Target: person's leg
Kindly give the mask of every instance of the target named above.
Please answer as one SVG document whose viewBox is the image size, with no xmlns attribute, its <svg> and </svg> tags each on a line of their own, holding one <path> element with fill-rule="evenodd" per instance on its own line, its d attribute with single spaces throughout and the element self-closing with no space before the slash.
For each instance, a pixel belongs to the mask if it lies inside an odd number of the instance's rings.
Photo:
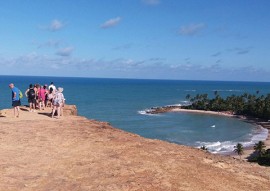
<svg viewBox="0 0 270 191">
<path fill-rule="evenodd" d="M 31 99 L 29 102 L 30 107 L 30 111 L 33 111 L 34 113 L 35 105 L 35 100 Z"/>
<path fill-rule="evenodd" d="M 43 111 L 45 108 L 45 101 L 43 99 L 42 103 L 43 107 Z"/>
<path fill-rule="evenodd" d="M 17 107 L 13 106 L 14 117 L 16 117 L 16 108 Z"/>
<path fill-rule="evenodd" d="M 57 106 L 53 106 L 52 114 L 52 118 L 53 118 L 55 113 L 56 107 Z"/>
<path fill-rule="evenodd" d="M 62 107 L 58 106 L 57 109 L 57 118 L 61 117 L 60 116 L 60 112 L 61 112 L 60 108 Z"/>
<path fill-rule="evenodd" d="M 17 111 L 17 117 L 19 117 L 19 113 L 20 107 L 18 106 L 15 107 Z"/>
<path fill-rule="evenodd" d="M 33 106 L 31 105 L 33 105 L 31 101 L 29 101 L 29 111 L 32 112 L 33 108 Z"/>
<path fill-rule="evenodd" d="M 60 115 L 63 116 L 63 108 L 61 103 L 59 107 Z"/>
<path fill-rule="evenodd" d="M 36 102 L 34 98 L 32 104 L 33 109 L 34 113 L 35 111 L 36 106 L 35 108 L 35 102 Z"/>
</svg>

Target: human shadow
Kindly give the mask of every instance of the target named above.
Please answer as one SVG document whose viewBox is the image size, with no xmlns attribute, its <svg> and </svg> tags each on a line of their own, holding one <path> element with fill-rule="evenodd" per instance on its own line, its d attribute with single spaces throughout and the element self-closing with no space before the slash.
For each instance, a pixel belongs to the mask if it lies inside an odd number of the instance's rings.
<svg viewBox="0 0 270 191">
<path fill-rule="evenodd" d="M 49 117 L 51 117 L 52 113 L 51 111 L 51 113 L 45 112 L 38 112 L 38 114 L 43 115 Z"/>
<path fill-rule="evenodd" d="M 28 109 L 24 108 L 20 108 L 20 110 L 24 111 L 28 111 Z"/>
</svg>

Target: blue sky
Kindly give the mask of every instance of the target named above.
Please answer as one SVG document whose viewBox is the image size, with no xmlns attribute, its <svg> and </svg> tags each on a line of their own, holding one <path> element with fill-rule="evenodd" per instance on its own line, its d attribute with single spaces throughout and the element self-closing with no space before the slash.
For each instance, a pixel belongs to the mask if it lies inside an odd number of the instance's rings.
<svg viewBox="0 0 270 191">
<path fill-rule="evenodd" d="M 157 79 L 213 80 L 266 81 L 270 81 L 270 37 L 270 1 L 264 0 L 114 0 L 2 0 L 0 8 L 0 75 L 68 76 L 85 77 L 126 78 Z"/>
</svg>

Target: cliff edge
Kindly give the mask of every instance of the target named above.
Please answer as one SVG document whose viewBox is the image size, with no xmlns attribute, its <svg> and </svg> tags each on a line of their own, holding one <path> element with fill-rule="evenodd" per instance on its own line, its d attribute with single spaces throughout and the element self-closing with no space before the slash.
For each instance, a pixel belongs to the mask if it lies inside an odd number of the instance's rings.
<svg viewBox="0 0 270 191">
<path fill-rule="evenodd" d="M 66 106 L 64 110 L 64 116 L 59 119 L 50 118 L 50 108 L 34 113 L 28 112 L 28 108 L 22 107 L 19 118 L 14 118 L 11 109 L 0 110 L 0 190 L 6 191 L 11 190 L 40 190 L 73 190 L 89 190 L 93 191 L 98 190 L 110 191 L 117 190 L 123 190 L 172 191 L 176 190 L 191 191 L 217 191 L 250 191 L 255 190 L 270 191 L 270 168 L 264 167 L 229 157 L 215 155 L 193 148 L 157 140 L 148 139 L 111 127 L 108 123 L 91 120 L 77 115 L 77 110 L 75 106 Z"/>
</svg>

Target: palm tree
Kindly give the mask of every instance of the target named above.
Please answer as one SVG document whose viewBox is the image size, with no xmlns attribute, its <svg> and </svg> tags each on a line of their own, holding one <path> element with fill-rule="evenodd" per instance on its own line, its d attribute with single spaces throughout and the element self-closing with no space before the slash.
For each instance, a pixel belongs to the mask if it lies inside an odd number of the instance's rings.
<svg viewBox="0 0 270 191">
<path fill-rule="evenodd" d="M 218 95 L 218 91 L 216 89 L 214 92 L 215 97 L 216 96 Z"/>
<path fill-rule="evenodd" d="M 187 94 L 186 97 L 187 100 L 190 100 L 191 96 L 190 94 Z"/>
<path fill-rule="evenodd" d="M 206 151 L 208 150 L 206 146 L 204 145 L 199 148 Z"/>
<path fill-rule="evenodd" d="M 264 148 L 266 147 L 264 142 L 262 141 L 260 141 L 254 145 L 254 150 L 258 152 L 260 157 L 261 155 L 262 157 L 263 152 L 264 154 L 265 149 Z"/>
<path fill-rule="evenodd" d="M 234 151 L 235 152 L 239 155 L 239 156 L 241 160 L 241 156 L 244 152 L 244 149 L 242 144 L 241 143 L 237 143 L 237 145 L 233 147 L 235 148 Z"/>
</svg>

